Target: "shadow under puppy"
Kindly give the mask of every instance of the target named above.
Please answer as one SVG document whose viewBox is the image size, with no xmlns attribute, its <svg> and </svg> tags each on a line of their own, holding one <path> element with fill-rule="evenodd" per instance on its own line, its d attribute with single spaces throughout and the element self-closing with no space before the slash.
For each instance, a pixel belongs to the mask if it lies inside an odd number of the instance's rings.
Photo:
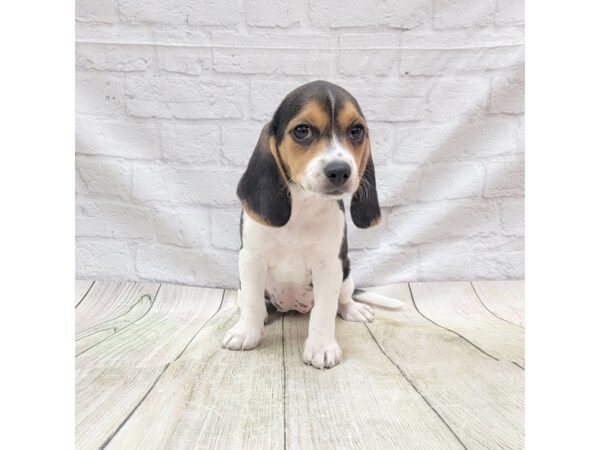
<svg viewBox="0 0 600 450">
<path fill-rule="evenodd" d="M 376 295 L 355 290 L 348 258 L 344 198 L 350 199 L 351 218 L 357 227 L 366 228 L 376 225 L 381 218 L 367 123 L 355 98 L 343 88 L 325 81 L 315 81 L 299 87 L 287 95 L 277 109 L 271 121 L 263 129 L 237 190 L 243 208 L 240 225 L 242 242 L 239 258 L 241 288 L 238 301 L 241 315 L 236 325 L 225 334 L 223 346 L 232 350 L 248 350 L 256 347 L 261 339 L 267 314 L 265 297 L 280 311 L 310 312 L 309 329 L 303 355 L 304 362 L 318 368 L 334 367 L 341 360 L 341 350 L 335 338 L 335 319 L 337 314 L 347 321 L 372 321 L 374 314 L 370 307 L 354 300 L 396 308 L 400 303 Z"/>
</svg>

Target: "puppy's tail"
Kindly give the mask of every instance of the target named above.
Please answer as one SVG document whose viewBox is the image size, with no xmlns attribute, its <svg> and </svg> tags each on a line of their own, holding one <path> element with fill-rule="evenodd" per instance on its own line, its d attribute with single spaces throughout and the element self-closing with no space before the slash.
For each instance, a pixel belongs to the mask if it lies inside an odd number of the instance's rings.
<svg viewBox="0 0 600 450">
<path fill-rule="evenodd" d="M 401 300 L 385 296 L 371 292 L 364 291 L 359 289 L 355 289 L 351 297 L 356 301 L 360 302 L 389 309 L 399 309 L 404 306 L 404 302 Z"/>
</svg>

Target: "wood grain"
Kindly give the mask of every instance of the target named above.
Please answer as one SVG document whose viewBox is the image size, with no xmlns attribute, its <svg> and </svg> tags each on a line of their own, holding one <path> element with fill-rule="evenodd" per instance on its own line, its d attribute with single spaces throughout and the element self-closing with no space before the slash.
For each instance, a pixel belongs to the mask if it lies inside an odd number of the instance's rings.
<svg viewBox="0 0 600 450">
<path fill-rule="evenodd" d="M 511 280 L 509 281 L 484 281 L 472 282 L 473 287 L 483 304 L 494 314 L 507 321 L 520 326 L 524 326 L 525 317 L 524 310 L 524 280 Z"/>
<path fill-rule="evenodd" d="M 320 371 L 302 363 L 303 344 L 307 336 L 308 316 L 286 315 L 284 322 L 285 340 L 287 449 L 320 449 L 407 448 L 415 449 L 462 448 L 458 440 L 418 393 L 381 351 L 364 324 L 347 322 L 338 318 L 336 332 L 338 341 L 343 351 L 343 362 L 333 369 Z"/>
<path fill-rule="evenodd" d="M 94 283 L 94 281 L 86 280 L 75 280 L 75 293 L 74 297 L 75 301 L 75 307 L 77 307 L 84 297 L 90 288 Z"/>
<path fill-rule="evenodd" d="M 485 352 L 497 359 L 511 361 L 522 367 L 524 366 L 524 329 L 496 317 L 485 308 L 468 282 L 436 282 L 432 283 L 411 283 L 410 286 L 416 306 L 423 315 L 434 322 L 459 334 Z"/>
<path fill-rule="evenodd" d="M 154 315 L 147 314 L 143 319 L 135 323 L 89 350 L 91 356 L 79 364 L 80 368 L 76 372 L 76 439 L 78 448 L 98 448 L 111 436 L 148 393 L 169 365 L 186 347 L 196 334 L 219 308 L 222 301 L 223 290 L 163 285 L 153 307 Z"/>
<path fill-rule="evenodd" d="M 402 300 L 406 308 L 394 311 L 378 310 L 376 321 L 368 325 L 337 320 L 337 338 L 344 352 L 342 364 L 330 370 L 319 371 L 303 364 L 301 356 L 308 327 L 308 316 L 272 314 L 259 349 L 236 353 L 221 348 L 222 335 L 239 318 L 235 308 L 236 292 L 156 284 L 96 282 L 76 311 L 78 337 L 83 352 L 76 360 L 76 448 L 202 448 L 218 449 L 293 448 L 523 448 L 524 371 L 511 362 L 521 356 L 523 328 L 506 322 L 502 297 L 512 304 L 508 310 L 519 314 L 518 284 L 413 283 L 413 294 L 420 312 L 415 309 L 408 285 L 401 284 L 371 289 L 375 292 Z"/>
<path fill-rule="evenodd" d="M 257 349 L 244 352 L 234 352 L 221 348 L 221 341 L 225 331 L 237 321 L 237 314 L 233 314 L 236 292 L 228 290 L 222 309 L 200 332 L 178 360 L 172 363 L 145 400 L 109 443 L 108 448 L 181 449 L 199 448 L 214 449 L 283 449 L 283 376 L 281 326 L 281 319 L 277 317 L 265 328 L 265 336 Z"/>
<path fill-rule="evenodd" d="M 153 365 L 163 365 L 172 361 L 185 347 L 200 327 L 217 311 L 222 300 L 223 291 L 219 289 L 208 289 L 169 285 L 162 285 L 150 309 L 140 318 L 76 357 L 76 368 L 117 366 L 146 367 Z"/>
<path fill-rule="evenodd" d="M 368 326 L 382 349 L 448 424 L 467 448 L 522 448 L 524 444 L 524 371 L 506 360 L 498 361 L 488 356 L 455 334 L 431 323 L 425 319 L 414 309 L 409 289 L 405 283 L 371 289 L 381 294 L 403 300 L 406 306 L 403 310 L 391 311 L 377 310 L 376 321 Z M 433 292 L 432 301 L 441 302 L 447 300 L 453 303 L 454 295 L 441 296 L 441 284 L 435 283 L 436 288 L 426 292 Z M 453 306 L 440 305 L 438 309 L 453 311 Z M 504 336 L 496 334 L 494 339 L 503 340 Z M 450 289 L 450 293 L 455 293 L 455 289 Z M 426 290 L 421 289 L 422 296 Z"/>
<path fill-rule="evenodd" d="M 105 368 L 93 368 L 76 370 L 75 399 L 75 437 L 77 449 L 98 449 L 128 416 L 151 388 L 163 371 L 165 366 L 156 366 L 147 368 L 131 368 L 127 367 Z"/>
<path fill-rule="evenodd" d="M 159 288 L 159 284 L 130 282 L 115 282 L 97 281 L 87 294 L 86 299 L 75 310 L 76 319 L 75 354 L 78 355 L 140 319 L 151 308 Z"/>
</svg>

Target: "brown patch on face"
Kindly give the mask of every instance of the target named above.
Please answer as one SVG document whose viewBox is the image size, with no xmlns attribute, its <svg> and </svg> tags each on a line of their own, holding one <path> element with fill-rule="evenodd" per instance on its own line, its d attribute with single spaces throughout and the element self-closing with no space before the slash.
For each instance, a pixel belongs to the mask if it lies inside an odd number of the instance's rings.
<svg viewBox="0 0 600 450">
<path fill-rule="evenodd" d="M 314 157 L 315 157 L 326 147 L 327 142 L 324 136 L 324 132 L 331 127 L 329 116 L 316 101 L 309 101 L 298 114 L 289 123 L 285 131 L 285 135 L 279 147 L 280 165 L 284 167 L 291 180 L 299 184 L 303 178 L 306 167 Z M 301 124 L 306 124 L 310 125 L 313 136 L 312 140 L 306 144 L 295 141 L 291 134 L 296 127 Z"/>
<path fill-rule="evenodd" d="M 358 111 L 352 102 L 346 101 L 340 108 L 336 118 L 336 124 L 341 133 L 342 138 L 346 148 L 350 150 L 355 161 L 358 172 L 358 178 L 362 177 L 370 154 L 370 145 L 367 126 L 364 117 Z M 349 137 L 348 133 L 351 127 L 358 124 L 362 125 L 364 129 L 364 135 L 360 143 L 355 142 Z"/>
</svg>

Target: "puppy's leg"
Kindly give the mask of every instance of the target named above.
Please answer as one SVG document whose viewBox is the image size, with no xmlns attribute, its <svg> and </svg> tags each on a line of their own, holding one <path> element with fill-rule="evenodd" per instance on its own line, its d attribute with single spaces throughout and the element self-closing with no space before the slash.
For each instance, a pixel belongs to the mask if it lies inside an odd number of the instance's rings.
<svg viewBox="0 0 600 450">
<path fill-rule="evenodd" d="M 239 265 L 241 285 L 238 302 L 240 313 L 240 318 L 236 325 L 227 332 L 223 340 L 223 346 L 231 350 L 247 350 L 255 348 L 260 341 L 264 330 L 264 324 L 267 314 L 264 296 L 267 272 L 267 263 L 265 258 L 246 248 L 241 248 L 239 258 Z"/>
<path fill-rule="evenodd" d="M 317 264 L 312 266 L 312 277 L 314 297 L 314 306 L 310 314 L 308 337 L 305 343 L 303 358 L 304 362 L 320 369 L 334 367 L 341 359 L 341 350 L 335 338 L 335 321 L 338 301 L 342 279 L 342 271 L 339 259 L 334 257 L 321 261 Z"/>
<path fill-rule="evenodd" d="M 355 287 L 352 277 L 349 275 L 343 282 L 340 291 L 338 309 L 337 311 L 341 318 L 348 321 L 365 322 L 371 322 L 374 317 L 374 313 L 371 307 L 362 303 L 356 302 L 352 297 Z"/>
</svg>

